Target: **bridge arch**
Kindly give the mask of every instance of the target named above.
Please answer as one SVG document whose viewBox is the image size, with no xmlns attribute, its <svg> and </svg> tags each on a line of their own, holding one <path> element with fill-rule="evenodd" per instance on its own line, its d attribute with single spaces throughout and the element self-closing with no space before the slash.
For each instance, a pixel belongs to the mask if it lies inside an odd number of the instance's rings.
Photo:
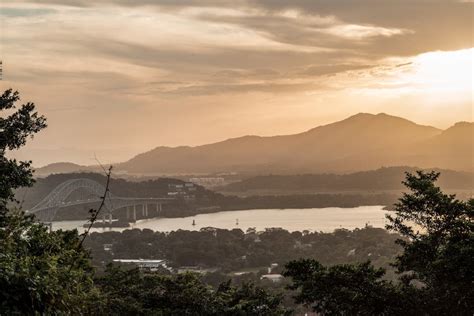
<svg viewBox="0 0 474 316">
<path fill-rule="evenodd" d="M 74 179 L 68 180 L 60 184 L 37 204 L 34 207 L 27 211 L 27 213 L 36 215 L 41 220 L 52 220 L 56 214 L 59 208 L 70 205 L 75 203 L 65 203 L 70 195 L 78 190 L 84 190 L 98 199 L 104 195 L 105 191 L 105 187 L 99 183 L 93 180 L 85 178 L 81 178 L 79 179 Z M 85 201 L 81 202 L 85 204 Z"/>
<path fill-rule="evenodd" d="M 100 202 L 105 192 L 105 187 L 101 184 L 93 180 L 85 178 L 67 180 L 60 184 L 36 205 L 26 212 L 35 215 L 37 219 L 43 222 L 52 222 L 59 209 L 69 206 Z M 142 205 L 145 210 L 149 209 L 146 206 L 150 204 L 155 204 L 157 209 L 161 210 L 161 205 L 175 199 L 171 198 L 150 198 L 128 197 L 119 197 L 107 192 L 107 196 L 105 202 L 105 209 L 110 214 L 114 211 L 119 209 L 133 206 Z M 94 199 L 81 200 L 73 201 L 67 201 L 68 197 L 75 192 L 82 189 L 96 198 Z"/>
</svg>

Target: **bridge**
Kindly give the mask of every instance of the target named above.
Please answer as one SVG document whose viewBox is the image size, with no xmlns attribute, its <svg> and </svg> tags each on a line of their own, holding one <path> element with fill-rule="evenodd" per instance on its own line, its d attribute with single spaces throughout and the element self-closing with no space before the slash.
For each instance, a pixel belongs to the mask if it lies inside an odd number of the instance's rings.
<svg viewBox="0 0 474 316">
<path fill-rule="evenodd" d="M 64 208 L 80 205 L 88 205 L 101 202 L 105 193 L 105 204 L 101 212 L 105 220 L 107 219 L 112 223 L 112 214 L 120 209 L 126 209 L 127 219 L 133 221 L 137 220 L 137 211 L 141 209 L 143 217 L 148 217 L 150 213 L 154 210 L 157 215 L 161 213 L 163 204 L 167 203 L 174 200 L 173 198 L 150 198 L 122 197 L 116 196 L 109 192 L 106 193 L 105 187 L 99 183 L 93 180 L 85 178 L 79 179 L 71 179 L 60 184 L 36 205 L 32 208 L 26 211 L 29 214 L 33 214 L 39 221 L 48 223 L 53 221 L 58 211 Z"/>
</svg>

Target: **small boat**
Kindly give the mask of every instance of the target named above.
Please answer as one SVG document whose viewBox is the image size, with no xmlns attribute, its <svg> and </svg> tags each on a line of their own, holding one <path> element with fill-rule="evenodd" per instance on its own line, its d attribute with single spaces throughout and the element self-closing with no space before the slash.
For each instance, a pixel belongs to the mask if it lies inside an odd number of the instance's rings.
<svg viewBox="0 0 474 316">
<path fill-rule="evenodd" d="M 192 225 L 195 226 L 196 225 L 195 220 L 193 220 Z"/>
</svg>

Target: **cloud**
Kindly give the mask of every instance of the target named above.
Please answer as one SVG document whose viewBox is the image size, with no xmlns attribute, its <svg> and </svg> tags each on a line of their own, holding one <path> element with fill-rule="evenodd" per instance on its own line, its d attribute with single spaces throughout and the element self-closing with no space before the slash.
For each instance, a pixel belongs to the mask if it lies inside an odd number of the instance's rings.
<svg viewBox="0 0 474 316">
<path fill-rule="evenodd" d="M 305 69 L 299 73 L 299 75 L 310 76 L 316 76 L 331 75 L 343 72 L 366 69 L 376 67 L 376 65 L 354 64 L 327 64 L 323 65 L 313 65 L 309 66 Z"/>
<path fill-rule="evenodd" d="M 57 11 L 56 10 L 49 8 L 25 8 L 5 7 L 0 7 L 0 16 L 3 16 L 11 18 L 14 17 L 24 17 L 39 16 L 44 15 L 53 14 Z"/>
<path fill-rule="evenodd" d="M 41 0 L 37 1 L 5 2 L 3 11 L 23 18 L 13 22 L 5 21 L 8 31 L 5 39 L 6 49 L 27 59 L 32 55 L 57 56 L 79 73 L 84 71 L 79 62 L 73 62 L 74 55 L 79 55 L 99 71 L 111 71 L 99 67 L 102 59 L 108 66 L 121 66 L 113 72 L 148 69 L 147 77 L 170 75 L 174 81 L 198 82 L 204 84 L 222 79 L 225 72 L 231 72 L 227 79 L 247 84 L 256 79 L 278 80 L 282 76 L 293 76 L 300 70 L 301 75 L 305 75 L 303 68 L 315 75 L 362 68 L 392 56 L 409 56 L 432 50 L 456 49 L 471 44 L 471 4 L 454 1 L 404 0 L 362 0 L 355 6 L 352 1 L 258 0 L 216 1 L 171 0 L 167 1 L 135 0 L 106 0 L 90 1 Z M 33 17 L 27 17 L 32 11 L 37 14 L 52 13 L 47 19 L 37 20 Z M 37 49 L 36 53 L 24 51 L 27 46 Z M 255 73 L 265 68 L 269 73 Z"/>
<path fill-rule="evenodd" d="M 276 1 L 253 0 L 223 1 L 124 1 L 116 0 L 81 1 L 41 0 L 1 4 L 9 14 L 5 23 L 8 30 L 3 41 L 10 56 L 6 64 L 15 63 L 15 73 L 10 75 L 7 68 L 5 75 L 17 80 L 41 83 L 38 72 L 72 85 L 82 82 L 91 89 L 110 89 L 136 95 L 153 93 L 179 96 L 232 93 L 247 93 L 252 90 L 261 93 L 301 92 L 328 88 L 310 81 L 320 77 L 370 69 L 394 56 L 410 56 L 433 49 L 445 49 L 467 45 L 466 36 L 472 34 L 464 28 L 470 20 L 466 21 L 466 9 L 470 4 L 451 1 L 440 2 L 435 6 L 429 1 L 386 0 L 382 5 L 379 1 L 363 0 L 356 6 L 346 1 Z M 169 82 L 165 84 L 154 84 L 148 90 L 140 87 L 151 82 Z M 442 29 L 433 26 L 433 20 L 443 25 Z"/>
</svg>

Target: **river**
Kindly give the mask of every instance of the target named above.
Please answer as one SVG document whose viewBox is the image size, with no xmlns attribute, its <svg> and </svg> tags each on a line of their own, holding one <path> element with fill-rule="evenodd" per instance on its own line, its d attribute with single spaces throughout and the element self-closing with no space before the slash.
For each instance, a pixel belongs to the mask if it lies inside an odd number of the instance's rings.
<svg viewBox="0 0 474 316">
<path fill-rule="evenodd" d="M 279 227 L 291 231 L 301 231 L 305 230 L 314 231 L 331 232 L 339 228 L 353 229 L 363 227 L 367 224 L 376 227 L 384 227 L 386 223 L 385 214 L 389 211 L 383 210 L 384 206 L 362 206 L 353 208 L 340 208 L 336 207 L 324 208 L 296 209 L 262 209 L 220 212 L 180 218 L 156 218 L 137 221 L 128 228 L 95 228 L 91 231 L 101 232 L 106 231 L 121 231 L 134 228 L 166 232 L 180 230 L 198 230 L 204 227 L 214 227 L 224 229 L 241 228 L 244 232 L 249 228 L 255 228 L 259 231 L 266 228 Z M 77 228 L 80 232 L 84 231 L 83 225 L 85 221 L 62 221 L 53 223 L 52 230 Z"/>
</svg>

